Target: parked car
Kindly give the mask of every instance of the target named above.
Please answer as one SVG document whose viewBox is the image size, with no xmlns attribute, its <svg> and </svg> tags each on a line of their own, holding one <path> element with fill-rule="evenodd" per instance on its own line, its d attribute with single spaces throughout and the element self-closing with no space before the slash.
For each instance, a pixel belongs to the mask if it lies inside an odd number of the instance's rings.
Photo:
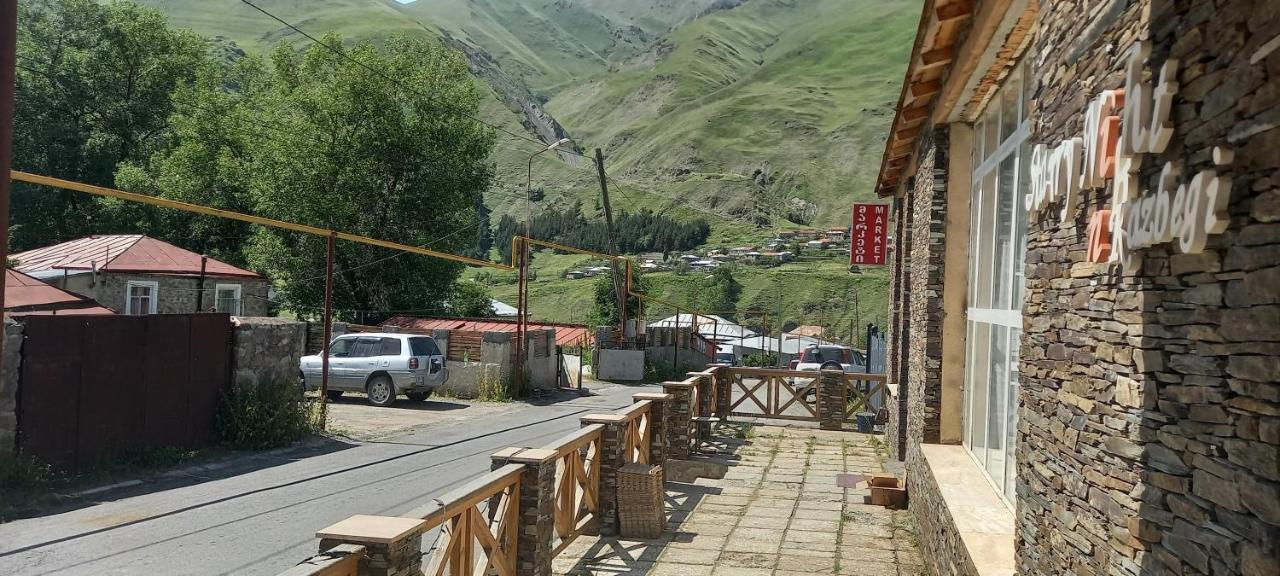
<svg viewBox="0 0 1280 576">
<path fill-rule="evenodd" d="M 814 344 L 806 348 L 798 360 L 793 360 L 792 369 L 802 371 L 818 371 L 825 362 L 838 362 L 845 373 L 865 373 L 867 364 L 866 358 L 861 352 L 845 346 L 835 345 L 818 345 Z"/>
<path fill-rule="evenodd" d="M 433 338 L 421 335 L 386 333 L 361 333 L 343 335 L 336 338 L 330 344 L 328 393 L 330 398 L 336 398 L 348 391 L 366 392 L 370 403 L 376 406 L 391 406 L 398 395 L 403 394 L 412 401 L 423 401 L 430 397 L 434 389 L 447 381 L 448 373 L 445 358 Z M 322 357 L 318 354 L 303 357 L 300 361 L 300 378 L 305 390 L 318 390 L 321 383 Z"/>
</svg>

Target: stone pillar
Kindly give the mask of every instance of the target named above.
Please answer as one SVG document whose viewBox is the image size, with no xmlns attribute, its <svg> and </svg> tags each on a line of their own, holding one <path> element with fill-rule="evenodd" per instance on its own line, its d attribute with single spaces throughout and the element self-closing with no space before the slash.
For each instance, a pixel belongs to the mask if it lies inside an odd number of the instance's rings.
<svg viewBox="0 0 1280 576">
<path fill-rule="evenodd" d="M 691 444 L 690 427 L 692 408 L 691 404 L 692 394 L 691 385 L 684 382 L 663 382 L 664 392 L 673 396 L 666 411 L 668 419 L 667 427 L 670 450 L 667 457 L 674 459 L 688 459 L 690 455 Z"/>
<path fill-rule="evenodd" d="M 624 461 L 624 417 L 616 414 L 594 414 L 581 417 L 582 427 L 597 424 L 603 425 L 600 452 L 600 474 L 598 490 L 600 527 L 600 533 L 604 535 L 613 535 L 618 533 L 617 496 L 617 474 Z"/>
<path fill-rule="evenodd" d="M 516 553 L 516 576 L 550 576 L 553 556 L 552 543 L 554 532 L 556 452 L 550 449 L 507 448 L 491 456 L 491 469 L 496 470 L 508 464 L 522 464 L 523 468 L 519 482 L 519 522 Z"/>
<path fill-rule="evenodd" d="M 698 378 L 696 384 L 698 392 L 698 405 L 694 413 L 698 416 L 708 417 L 713 415 L 714 405 L 712 375 L 707 372 L 689 372 L 686 376 Z"/>
<path fill-rule="evenodd" d="M 358 576 L 415 576 L 421 574 L 421 539 L 425 522 L 421 519 L 364 515 L 355 515 L 317 532 L 316 536 L 320 538 L 319 551 L 324 552 L 344 544 L 353 544 L 365 547 L 367 555 L 359 561 Z"/>
<path fill-rule="evenodd" d="M 727 364 L 716 364 L 711 367 L 713 371 L 713 377 L 715 381 L 714 415 L 719 418 L 723 422 L 728 420 L 732 398 L 732 392 L 734 383 L 732 376 L 729 372 Z"/>
<path fill-rule="evenodd" d="M 843 429 L 844 411 L 846 403 L 846 394 L 843 379 L 843 372 L 838 370 L 822 370 L 819 379 L 817 394 L 817 409 L 820 428 L 824 430 L 839 430 Z"/>
<path fill-rule="evenodd" d="M 651 431 L 650 454 L 650 464 L 663 466 L 669 451 L 669 433 L 667 415 L 667 405 L 672 399 L 674 395 L 662 393 L 638 393 L 633 396 L 633 402 L 650 401 L 650 421 Z"/>
</svg>

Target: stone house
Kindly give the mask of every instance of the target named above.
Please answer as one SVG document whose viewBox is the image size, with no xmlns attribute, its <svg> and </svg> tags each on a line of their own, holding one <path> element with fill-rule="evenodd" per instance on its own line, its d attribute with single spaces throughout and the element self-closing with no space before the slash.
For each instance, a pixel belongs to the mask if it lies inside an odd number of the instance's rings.
<svg viewBox="0 0 1280 576">
<path fill-rule="evenodd" d="M 919 524 L 922 551 L 936 574 L 1277 574 L 1280 557 L 1280 229 L 1280 16 L 1269 3 L 1233 0 L 1079 2 L 1060 0 L 926 0 L 875 190 L 893 203 L 888 370 L 893 397 L 887 435 L 891 455 L 905 461 L 911 508 Z"/>
<path fill-rule="evenodd" d="M 237 316 L 265 316 L 268 312 L 269 281 L 259 274 L 141 235 L 97 235 L 15 254 L 15 269 L 59 288 L 93 300 L 102 306 L 121 314 L 193 313 L 203 311 L 225 312 Z"/>
</svg>

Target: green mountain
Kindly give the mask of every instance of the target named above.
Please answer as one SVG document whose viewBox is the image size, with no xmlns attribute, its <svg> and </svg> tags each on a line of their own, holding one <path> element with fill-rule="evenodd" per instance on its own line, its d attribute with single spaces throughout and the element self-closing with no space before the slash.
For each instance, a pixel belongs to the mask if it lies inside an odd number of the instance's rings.
<svg viewBox="0 0 1280 576">
<path fill-rule="evenodd" d="M 257 5 L 317 36 L 333 30 L 351 39 L 381 39 L 397 33 L 433 35 L 466 54 L 474 76 L 490 91 L 481 113 L 490 123 L 547 141 L 568 135 L 581 151 L 604 148 L 616 211 L 646 208 L 678 217 L 705 217 L 712 223 L 712 246 L 752 242 L 768 237 L 772 227 L 847 225 L 850 201 L 869 199 L 915 29 L 921 0 L 254 0 Z M 810 277 L 803 291 L 795 286 L 794 273 L 743 271 L 747 289 L 740 307 L 773 308 L 772 298 L 792 317 L 843 328 L 851 317 L 841 296 L 864 285 L 864 303 L 875 302 L 884 286 L 878 270 L 869 276 L 849 276 L 832 260 L 829 274 Z M 281 42 L 301 44 L 308 40 L 238 0 L 137 0 L 165 11 L 171 23 L 214 38 L 227 51 L 261 52 Z M 592 161 L 566 154 L 541 156 L 534 168 L 533 185 L 547 191 L 534 210 L 580 202 L 589 219 L 600 215 L 598 183 Z M 524 215 L 527 159 L 537 145 L 501 134 L 493 156 L 498 177 L 487 197 L 495 223 L 502 214 Z M 530 297 L 535 308 L 552 311 L 540 317 L 574 321 L 590 305 L 587 286 L 557 283 Z M 679 279 L 658 280 L 676 298 Z"/>
</svg>

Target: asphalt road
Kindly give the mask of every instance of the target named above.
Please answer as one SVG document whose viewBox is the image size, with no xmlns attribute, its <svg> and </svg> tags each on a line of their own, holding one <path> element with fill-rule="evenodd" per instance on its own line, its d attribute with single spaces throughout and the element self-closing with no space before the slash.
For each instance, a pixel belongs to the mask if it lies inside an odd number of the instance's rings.
<svg viewBox="0 0 1280 576">
<path fill-rule="evenodd" d="M 653 388 L 612 386 L 598 390 L 598 396 L 567 399 L 541 406 L 524 406 L 504 414 L 486 414 L 472 421 L 425 426 L 378 442 L 355 444 L 332 442 L 297 453 L 268 458 L 246 458 L 238 469 L 211 473 L 209 477 L 149 482 L 105 501 L 64 513 L 0 524 L 0 575 L 88 574 L 177 575 L 248 574 L 273 575 L 316 553 L 315 531 L 354 514 L 398 515 L 422 505 L 489 469 L 489 455 L 506 446 L 540 446 L 578 428 L 580 415 L 611 411 L 630 404 L 630 395 Z"/>
</svg>

